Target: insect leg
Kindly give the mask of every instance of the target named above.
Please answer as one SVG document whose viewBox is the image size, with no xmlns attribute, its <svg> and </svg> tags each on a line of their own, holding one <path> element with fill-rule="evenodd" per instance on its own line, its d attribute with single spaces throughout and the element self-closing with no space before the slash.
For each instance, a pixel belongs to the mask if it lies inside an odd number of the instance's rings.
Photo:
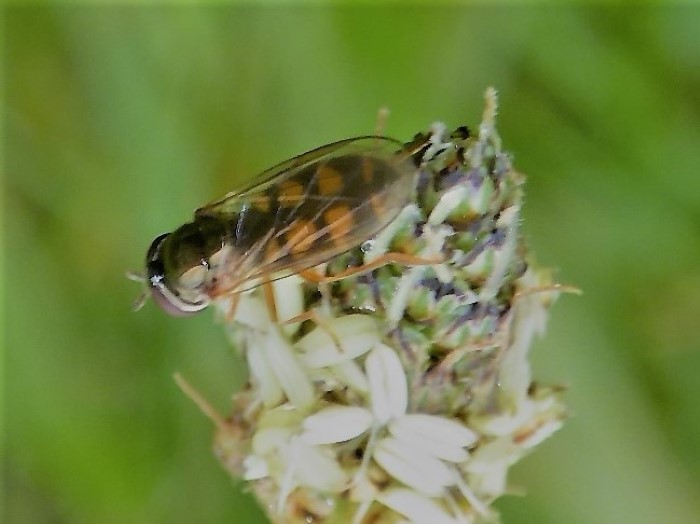
<svg viewBox="0 0 700 524">
<path fill-rule="evenodd" d="M 285 325 L 298 323 L 303 322 L 307 320 L 315 320 L 316 314 L 314 310 L 308 310 L 295 316 L 280 322 L 281 325 Z"/>
<path fill-rule="evenodd" d="M 408 266 L 431 265 L 439 264 L 445 261 L 443 258 L 431 259 L 427 259 L 403 253 L 395 252 L 389 252 L 368 263 L 355 267 L 351 267 L 334 275 L 323 277 L 321 281 L 325 283 L 338 281 L 355 275 L 365 273 L 386 265 L 392 263 Z"/>
<path fill-rule="evenodd" d="M 229 310 L 226 315 L 226 321 L 229 322 L 233 321 L 238 305 L 240 301 L 240 293 L 232 293 L 230 299 L 231 301 L 229 306 Z"/>
<path fill-rule="evenodd" d="M 274 292 L 272 284 L 269 280 L 265 280 L 262 284 L 264 298 L 265 302 L 270 318 L 274 323 L 278 323 L 278 318 Z"/>
<path fill-rule="evenodd" d="M 319 284 L 327 281 L 328 277 L 312 269 L 299 270 L 298 275 L 308 281 L 315 284 Z"/>
</svg>

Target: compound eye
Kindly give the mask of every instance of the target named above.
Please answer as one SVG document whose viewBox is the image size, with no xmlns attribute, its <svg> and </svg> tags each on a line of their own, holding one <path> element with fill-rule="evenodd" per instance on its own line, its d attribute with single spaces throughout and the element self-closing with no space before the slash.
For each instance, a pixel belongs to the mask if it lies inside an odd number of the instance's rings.
<svg viewBox="0 0 700 524">
<path fill-rule="evenodd" d="M 205 282 L 208 269 L 204 262 L 200 265 L 195 265 L 189 269 L 178 278 L 176 284 L 178 289 L 173 289 L 171 284 L 166 277 L 166 266 L 163 251 L 166 240 L 172 236 L 169 232 L 158 237 L 152 242 L 146 257 L 146 270 L 149 288 L 154 301 L 167 313 L 174 316 L 188 316 L 204 309 L 208 304 L 208 300 L 198 291 Z M 193 295 L 189 301 L 188 295 Z M 181 291 L 186 296 L 181 296 Z"/>
<path fill-rule="evenodd" d="M 150 246 L 146 256 L 146 262 L 147 266 L 152 263 L 158 261 L 160 256 L 160 249 L 163 242 L 166 238 L 170 236 L 170 233 L 166 233 L 160 235 L 153 240 Z"/>
</svg>

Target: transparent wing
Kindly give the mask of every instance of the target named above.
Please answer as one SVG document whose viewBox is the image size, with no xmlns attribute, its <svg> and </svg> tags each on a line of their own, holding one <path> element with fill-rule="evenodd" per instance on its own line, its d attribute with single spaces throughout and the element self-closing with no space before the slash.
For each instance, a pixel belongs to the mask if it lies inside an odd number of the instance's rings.
<svg viewBox="0 0 700 524">
<path fill-rule="evenodd" d="M 321 163 L 326 159 L 351 154 L 371 154 L 375 153 L 379 156 L 385 156 L 388 150 L 392 155 L 401 151 L 402 143 L 391 138 L 375 136 L 366 136 L 342 140 L 326 145 L 294 157 L 266 170 L 241 187 L 201 207 L 195 211 L 195 217 L 206 216 L 218 217 L 225 215 L 238 213 L 247 207 L 265 199 L 269 188 L 293 177 L 302 170 L 312 165 Z"/>
<path fill-rule="evenodd" d="M 238 290 L 247 283 L 270 280 L 317 265 L 353 248 L 375 235 L 391 222 L 410 200 L 414 190 L 416 169 L 409 155 L 402 153 L 402 144 L 391 139 L 376 137 L 361 137 L 331 144 L 297 157 L 265 172 L 249 185 L 198 210 L 196 216 L 214 216 L 228 219 L 230 224 L 232 252 L 236 254 L 224 270 L 228 276 L 236 277 L 227 289 L 217 290 L 216 295 L 229 293 L 234 285 Z"/>
</svg>

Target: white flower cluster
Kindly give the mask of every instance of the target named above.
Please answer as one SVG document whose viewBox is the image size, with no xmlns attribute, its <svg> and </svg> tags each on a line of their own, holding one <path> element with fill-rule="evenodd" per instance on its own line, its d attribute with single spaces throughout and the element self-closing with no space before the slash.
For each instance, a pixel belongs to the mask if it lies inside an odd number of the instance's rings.
<svg viewBox="0 0 700 524">
<path fill-rule="evenodd" d="M 454 517 L 433 498 L 438 497 L 450 502 L 450 488 L 456 488 L 476 510 L 484 514 L 489 511 L 468 488 L 460 468 L 469 462 L 468 448 L 476 443 L 478 436 L 457 419 L 408 412 L 408 386 L 404 368 L 394 349 L 381 342 L 381 335 L 374 319 L 364 315 L 349 315 L 326 321 L 291 346 L 273 323 L 265 323 L 266 330 L 251 329 L 249 343 L 258 350 L 248 352 L 252 381 L 257 384 L 263 404 L 273 407 L 259 422 L 252 440 L 252 453 L 245 461 L 245 478 L 250 481 L 272 476 L 280 487 L 277 509 L 282 513 L 288 495 L 300 485 L 325 493 L 350 492 L 349 499 L 359 505 L 353 522 L 361 522 L 373 500 L 382 503 L 415 522 L 468 522 L 456 500 L 450 504 Z M 341 383 L 355 391 L 359 402 L 353 406 L 317 402 L 313 395 L 313 381 L 321 379 L 326 383 Z M 362 454 L 354 469 L 349 471 L 338 457 L 352 446 Z M 378 484 L 372 481 L 378 474 L 369 470 L 380 467 L 387 478 Z M 256 307 L 248 304 L 240 310 L 263 312 L 265 305 L 258 303 Z M 277 289 L 285 288 L 283 295 L 290 296 L 290 284 L 280 280 L 276 285 Z M 380 487 L 390 479 L 398 481 L 388 489 Z M 290 401 L 277 406 L 284 395 Z M 249 301 L 261 300 L 250 296 Z"/>
<path fill-rule="evenodd" d="M 511 408 L 504 412 L 471 415 L 472 429 L 458 418 L 410 412 L 407 373 L 395 349 L 383 343 L 379 324 L 370 316 L 357 314 L 320 320 L 318 326 L 293 344 L 289 339 L 296 326 L 279 326 L 269 320 L 261 297 L 245 296 L 235 320 L 247 324 L 245 345 L 256 350 L 247 352 L 253 387 L 264 410 L 250 438 L 252 452 L 243 460 L 243 478 L 252 482 L 270 478 L 278 488 L 273 510 L 282 517 L 286 513 L 289 496 L 301 487 L 323 495 L 342 494 L 356 506 L 350 522 L 361 524 L 375 501 L 414 523 L 469 523 L 491 515 L 488 504 L 506 491 L 506 475 L 509 467 L 531 448 L 561 427 L 564 411 L 552 394 L 538 399 L 527 395 L 530 382 L 526 354 L 532 335 L 543 328 L 544 302 L 541 294 L 524 297 L 518 307 L 529 312 L 527 316 L 514 318 L 513 343 L 502 363 L 501 393 Z M 297 276 L 275 282 L 275 295 L 288 305 L 284 309 L 291 313 L 301 291 Z M 328 391 L 345 388 L 345 397 L 354 399 L 353 406 L 317 398 L 318 383 Z M 330 503 L 316 517 L 323 517 L 334 509 Z"/>
<path fill-rule="evenodd" d="M 251 375 L 246 389 L 236 395 L 234 416 L 221 425 L 216 449 L 230 473 L 248 480 L 272 522 L 291 523 L 351 522 L 439 524 L 488 522 L 498 518 L 490 504 L 507 491 L 507 473 L 511 465 L 559 428 L 566 415 L 557 391 L 533 384 L 527 355 L 533 337 L 544 329 L 546 310 L 557 294 L 546 273 L 527 266 L 519 232 L 522 177 L 510 168 L 493 125 L 495 98 L 491 92 L 479 137 L 464 146 L 462 165 L 446 174 L 442 156 L 459 149 L 444 138 L 444 127 L 434 127 L 430 143 L 437 165 L 428 167 L 432 180 L 394 222 L 355 253 L 365 264 L 388 252 L 401 238 L 420 259 L 445 258 L 443 263 L 377 271 L 374 281 L 355 276 L 332 287 L 315 287 L 294 275 L 271 283 L 277 318 L 271 319 L 259 289 L 241 296 L 229 332 L 234 344 L 244 352 Z M 231 303 L 222 299 L 217 305 L 227 315 Z M 443 183 L 450 172 L 457 177 L 458 183 Z"/>
</svg>

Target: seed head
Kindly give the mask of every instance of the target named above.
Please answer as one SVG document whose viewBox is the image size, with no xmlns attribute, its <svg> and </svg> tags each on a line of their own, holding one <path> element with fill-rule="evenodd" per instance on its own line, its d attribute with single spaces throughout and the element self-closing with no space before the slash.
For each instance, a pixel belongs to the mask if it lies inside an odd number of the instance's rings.
<svg viewBox="0 0 700 524">
<path fill-rule="evenodd" d="M 528 353 L 533 337 L 544 330 L 547 310 L 559 292 L 547 273 L 532 266 L 521 230 L 524 177 L 514 169 L 495 129 L 496 94 L 489 88 L 483 120 L 474 137 L 463 127 L 449 135 L 441 123 L 432 126 L 419 174 L 415 198 L 386 229 L 356 249 L 328 262 L 322 269 L 330 276 L 394 252 L 433 263 L 384 265 L 372 271 L 317 286 L 295 275 L 272 283 L 278 319 L 271 319 L 260 288 L 239 297 L 235 318 L 224 323 L 232 341 L 247 359 L 250 377 L 245 389 L 235 395 L 233 415 L 218 424 L 216 451 L 224 467 L 234 476 L 246 479 L 273 523 L 371 522 L 462 523 L 491 522 L 497 517 L 490 504 L 507 491 L 507 472 L 514 463 L 561 426 L 566 415 L 557 388 L 543 388 L 532 381 Z M 231 304 L 223 299 L 218 304 L 225 318 Z"/>
</svg>

